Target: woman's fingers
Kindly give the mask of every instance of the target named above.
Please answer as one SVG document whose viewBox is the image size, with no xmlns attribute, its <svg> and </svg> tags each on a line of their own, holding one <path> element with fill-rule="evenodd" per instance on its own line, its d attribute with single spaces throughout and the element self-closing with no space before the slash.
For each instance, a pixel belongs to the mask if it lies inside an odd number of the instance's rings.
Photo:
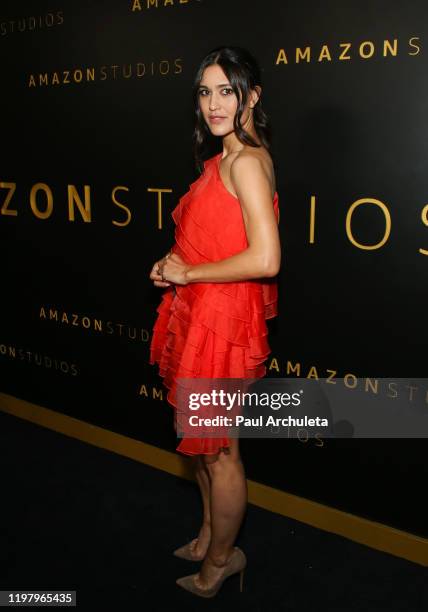
<svg viewBox="0 0 428 612">
<path fill-rule="evenodd" d="M 170 286 L 171 283 L 168 281 L 164 281 L 162 280 L 162 276 L 156 273 L 152 273 L 150 276 L 151 280 L 155 281 L 154 282 L 155 286 L 162 287 Z"/>
<path fill-rule="evenodd" d="M 158 287 L 167 287 L 171 286 L 171 282 L 162 280 L 162 271 L 163 267 L 166 262 L 167 258 L 164 257 L 153 265 L 150 275 L 149 274 L 150 279 L 154 281 L 154 285 Z"/>
<path fill-rule="evenodd" d="M 155 280 L 161 280 L 161 276 L 159 267 L 160 263 L 161 262 L 156 262 L 153 267 L 150 274 L 150 279 Z"/>
<path fill-rule="evenodd" d="M 157 273 L 156 269 L 154 268 L 151 273 L 150 275 L 150 279 L 154 281 L 154 285 L 158 287 L 167 287 L 171 285 L 171 283 L 167 281 L 163 281 L 161 275 Z"/>
<path fill-rule="evenodd" d="M 160 274 L 156 272 L 151 272 L 150 277 L 151 280 L 161 280 L 161 278 L 162 278 Z"/>
<path fill-rule="evenodd" d="M 166 287 L 171 286 L 171 283 L 167 281 L 154 281 L 154 285 L 158 287 Z"/>
</svg>

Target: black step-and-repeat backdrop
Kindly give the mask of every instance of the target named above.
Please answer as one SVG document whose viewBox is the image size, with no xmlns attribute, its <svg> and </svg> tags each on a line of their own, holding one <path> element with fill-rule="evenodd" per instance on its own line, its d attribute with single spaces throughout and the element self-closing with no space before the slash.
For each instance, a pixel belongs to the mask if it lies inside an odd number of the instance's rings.
<svg viewBox="0 0 428 612">
<path fill-rule="evenodd" d="M 243 0 L 111 0 L 91 3 L 39 2 L 2 2 L 0 19 L 2 148 L 0 169 L 1 305 L 0 356 L 2 391 L 173 452 L 177 444 L 169 405 L 156 368 L 148 364 L 150 335 L 162 289 L 154 288 L 148 276 L 153 263 L 172 245 L 174 225 L 170 213 L 198 175 L 192 159 L 192 80 L 201 59 L 213 47 L 224 44 L 245 46 L 260 60 L 263 77 L 263 102 L 273 124 L 273 150 L 280 201 L 280 227 L 283 247 L 279 318 L 269 321 L 271 354 L 267 364 L 270 377 L 424 377 L 426 372 L 428 235 L 427 40 L 428 6 L 425 1 L 302 1 L 249 3 Z M 428 532 L 419 490 L 427 475 L 425 439 L 357 440 L 311 439 L 244 440 L 240 441 L 248 478 L 425 536 Z M 221 150 L 221 141 L 213 143 L 213 154 Z"/>
</svg>

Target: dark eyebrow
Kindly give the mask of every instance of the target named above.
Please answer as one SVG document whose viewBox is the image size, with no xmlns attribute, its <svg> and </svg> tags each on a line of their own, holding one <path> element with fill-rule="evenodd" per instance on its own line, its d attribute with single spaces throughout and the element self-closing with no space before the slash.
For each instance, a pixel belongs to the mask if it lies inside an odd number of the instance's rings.
<svg viewBox="0 0 428 612">
<path fill-rule="evenodd" d="M 216 86 L 219 88 L 229 86 L 230 86 L 230 83 L 223 83 L 225 84 L 220 84 Z M 202 88 L 207 88 L 208 90 L 208 87 L 204 85 L 200 84 L 201 89 Z"/>
</svg>

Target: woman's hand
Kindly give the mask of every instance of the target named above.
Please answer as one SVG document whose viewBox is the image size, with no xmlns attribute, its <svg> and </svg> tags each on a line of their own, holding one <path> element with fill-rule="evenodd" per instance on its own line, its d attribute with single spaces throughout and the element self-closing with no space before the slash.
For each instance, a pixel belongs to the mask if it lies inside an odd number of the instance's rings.
<svg viewBox="0 0 428 612">
<path fill-rule="evenodd" d="M 176 253 L 171 253 L 168 257 L 164 258 L 163 262 L 160 266 L 160 273 L 164 280 L 170 283 L 181 285 L 185 285 L 189 282 L 185 274 L 191 267 L 191 265 L 185 263 L 183 259 Z"/>
<path fill-rule="evenodd" d="M 191 266 L 185 263 L 183 259 L 177 254 L 169 252 L 165 257 L 155 263 L 150 274 L 150 278 L 154 281 L 154 285 L 158 287 L 168 287 L 174 284 L 184 285 L 187 284 L 185 273 Z"/>
<path fill-rule="evenodd" d="M 155 262 L 151 271 L 150 275 L 150 279 L 154 281 L 154 285 L 158 287 L 170 287 L 171 283 L 162 280 L 162 268 L 166 260 L 171 254 L 169 251 L 165 257 L 160 260 Z"/>
</svg>

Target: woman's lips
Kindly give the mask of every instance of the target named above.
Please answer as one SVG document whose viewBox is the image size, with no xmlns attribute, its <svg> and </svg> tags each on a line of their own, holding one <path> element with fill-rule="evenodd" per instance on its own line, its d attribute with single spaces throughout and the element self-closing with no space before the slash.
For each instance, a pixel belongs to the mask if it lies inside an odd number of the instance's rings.
<svg viewBox="0 0 428 612">
<path fill-rule="evenodd" d="M 218 123 L 224 120 L 226 118 L 224 117 L 210 117 L 210 122 L 214 123 Z"/>
</svg>

